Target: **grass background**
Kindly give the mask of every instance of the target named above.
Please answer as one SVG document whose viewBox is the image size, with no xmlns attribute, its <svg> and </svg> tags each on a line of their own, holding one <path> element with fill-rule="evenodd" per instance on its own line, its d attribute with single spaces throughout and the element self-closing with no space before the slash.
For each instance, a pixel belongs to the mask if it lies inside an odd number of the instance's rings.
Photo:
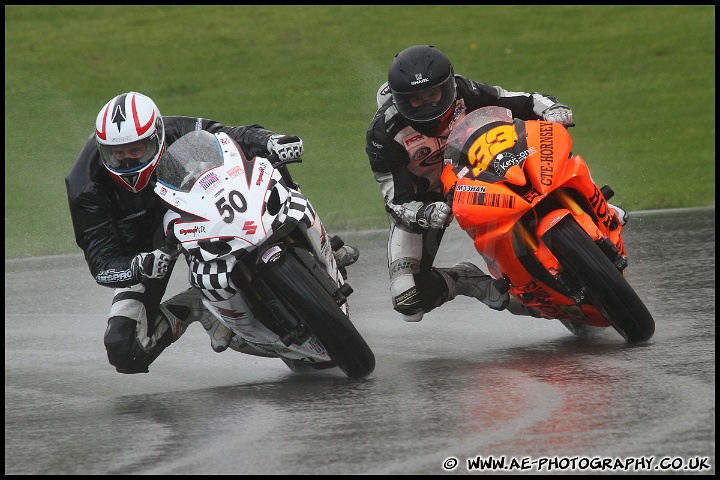
<svg viewBox="0 0 720 480">
<path fill-rule="evenodd" d="M 290 168 L 331 231 L 381 228 L 387 225 L 379 189 L 371 173 L 364 149 L 365 131 L 375 111 L 375 95 L 395 54 L 411 44 L 433 44 L 449 56 L 457 73 L 513 91 L 536 91 L 551 94 L 574 109 L 574 151 L 587 159 L 597 183 L 611 185 L 617 193 L 612 202 L 633 210 L 715 205 L 715 6 L 695 6 L 239 6 L 5 6 L 5 258 L 79 252 L 74 241 L 63 180 L 92 129 L 97 112 L 113 96 L 132 89 L 153 97 L 163 115 L 201 116 L 229 125 L 259 123 L 270 130 L 301 136 L 305 143 L 304 163 Z"/>
</svg>

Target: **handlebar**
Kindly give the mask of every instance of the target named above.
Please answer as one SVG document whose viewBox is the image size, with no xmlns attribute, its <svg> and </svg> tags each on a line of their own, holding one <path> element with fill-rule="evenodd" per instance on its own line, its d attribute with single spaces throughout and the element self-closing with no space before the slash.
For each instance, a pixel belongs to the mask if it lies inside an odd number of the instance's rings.
<svg viewBox="0 0 720 480">
<path fill-rule="evenodd" d="M 297 158 L 284 160 L 280 160 L 279 156 L 275 153 L 271 153 L 267 158 L 277 170 L 279 170 L 282 177 L 290 186 L 296 189 L 299 189 L 299 184 L 294 181 L 288 169 L 287 170 L 287 165 L 293 163 L 302 163 L 302 158 Z"/>
<path fill-rule="evenodd" d="M 302 158 L 296 158 L 284 160 L 280 159 L 277 153 L 271 153 L 267 158 L 276 168 L 280 166 L 286 165 L 292 163 L 302 163 Z"/>
<path fill-rule="evenodd" d="M 170 253 L 176 249 L 181 243 L 174 233 L 174 227 L 176 219 L 169 223 L 167 228 L 165 232 L 164 245 L 160 248 L 167 253 Z"/>
<path fill-rule="evenodd" d="M 447 195 L 445 199 L 445 203 L 450 207 L 452 207 L 453 203 L 454 194 L 455 186 L 453 185 L 449 190 Z"/>
</svg>

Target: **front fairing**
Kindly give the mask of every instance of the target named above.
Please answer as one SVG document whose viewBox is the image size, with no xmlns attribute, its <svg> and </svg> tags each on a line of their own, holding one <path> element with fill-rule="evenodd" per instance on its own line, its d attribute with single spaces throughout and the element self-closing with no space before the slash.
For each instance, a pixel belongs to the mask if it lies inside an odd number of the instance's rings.
<svg viewBox="0 0 720 480">
<path fill-rule="evenodd" d="M 158 182 L 155 191 L 179 216 L 173 227 L 175 236 L 187 251 L 200 253 L 205 261 L 244 250 L 249 251 L 253 250 L 272 234 L 275 221 L 281 205 L 288 199 L 290 192 L 280 174 L 267 159 L 259 157 L 247 159 L 235 141 L 223 133 L 214 135 L 204 131 L 195 131 L 183 137 L 168 148 L 158 169 Z"/>
<path fill-rule="evenodd" d="M 470 113 L 449 136 L 444 174 L 444 186 L 447 192 L 453 191 L 453 212 L 458 223 L 473 239 L 476 248 L 487 263 L 489 272 L 496 278 L 506 277 L 511 283 L 511 293 L 536 285 L 538 276 L 548 279 L 540 270 L 556 275 L 562 268 L 543 240 L 543 235 L 565 215 L 571 215 L 594 241 L 608 237 L 623 256 L 625 252 L 620 226 L 616 222 L 604 196 L 592 179 L 584 158 L 571 153 L 572 141 L 567 129 L 558 123 L 539 120 L 529 121 L 513 120 L 505 108 L 489 107 Z"/>
<path fill-rule="evenodd" d="M 454 189 L 453 211 L 458 224 L 479 242 L 478 247 L 481 251 L 492 251 L 499 239 L 510 234 L 515 224 L 531 210 L 536 209 L 549 198 L 559 197 L 556 203 L 561 208 L 568 208 L 568 194 L 581 208 L 570 209 L 574 215 L 587 217 L 582 223 L 590 222 L 599 224 L 602 233 L 610 236 L 611 217 L 607 203 L 590 176 L 590 172 L 582 157 L 571 155 L 572 140 L 566 128 L 556 122 L 512 120 L 509 110 L 499 107 L 486 107 L 470 113 L 453 131 L 448 140 L 445 156 L 444 184 L 447 192 Z M 537 215 L 544 215 L 542 208 Z"/>
<path fill-rule="evenodd" d="M 250 289 L 246 276 L 252 276 L 260 263 L 291 235 L 304 236 L 306 244 L 317 248 L 330 275 L 332 267 L 337 271 L 329 244 L 309 202 L 298 190 L 289 188 L 281 173 L 267 159 L 259 157 L 247 158 L 234 140 L 224 133 L 213 134 L 203 131 L 194 131 L 180 138 L 167 149 L 159 166 L 156 193 L 171 209 L 165 220 L 187 253 L 190 283 L 203 292 L 206 306 L 239 337 L 259 351 L 296 360 L 326 362 L 331 360 L 322 347 L 311 335 L 303 344 L 284 345 L 278 334 L 266 325 L 260 309 L 255 308 L 260 301 Z M 242 289 L 236 282 L 245 282 Z"/>
</svg>

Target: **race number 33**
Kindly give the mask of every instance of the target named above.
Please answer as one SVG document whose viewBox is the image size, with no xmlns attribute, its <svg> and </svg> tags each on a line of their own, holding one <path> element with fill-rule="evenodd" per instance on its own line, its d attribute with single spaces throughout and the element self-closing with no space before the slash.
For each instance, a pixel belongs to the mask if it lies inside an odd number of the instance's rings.
<svg viewBox="0 0 720 480">
<path fill-rule="evenodd" d="M 513 125 L 502 125 L 493 128 L 487 132 L 479 136 L 468 149 L 468 161 L 473 168 L 472 172 L 475 177 L 483 171 L 487 169 L 491 161 L 498 153 L 511 148 L 517 143 L 517 135 Z"/>
</svg>

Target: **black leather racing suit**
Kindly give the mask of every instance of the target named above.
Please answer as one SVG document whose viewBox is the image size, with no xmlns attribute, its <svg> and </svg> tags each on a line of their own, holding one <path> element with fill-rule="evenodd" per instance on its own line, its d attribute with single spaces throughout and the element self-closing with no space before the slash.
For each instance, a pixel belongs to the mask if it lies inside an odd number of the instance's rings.
<svg viewBox="0 0 720 480">
<path fill-rule="evenodd" d="M 77 245 L 82 249 L 90 271 L 98 284 L 116 289 L 105 335 L 105 343 L 110 363 L 121 373 L 147 372 L 147 368 L 162 351 L 184 332 L 175 332 L 159 327 L 163 316 L 160 305 L 170 277 L 170 270 L 164 279 L 140 281 L 133 278 L 130 265 L 133 257 L 141 252 L 149 252 L 163 244 L 163 216 L 167 209 L 154 192 L 154 176 L 149 185 L 136 194 L 126 190 L 112 178 L 101 162 L 94 134 L 86 142 L 66 178 L 66 186 L 70 211 Z M 166 147 L 188 132 L 201 129 L 212 133 L 223 132 L 234 138 L 249 157 L 268 154 L 266 148 L 269 137 L 276 133 L 255 125 L 229 127 L 207 119 L 177 116 L 163 116 Z"/>
<path fill-rule="evenodd" d="M 452 129 L 466 114 L 483 106 L 500 106 L 510 109 L 514 117 L 526 120 L 541 119 L 544 111 L 559 102 L 552 96 L 533 92 L 509 92 L 499 87 L 482 84 L 456 74 L 457 98 L 448 128 L 437 137 L 428 137 L 415 130 L 399 112 L 393 103 L 386 82 L 377 93 L 378 109 L 367 131 L 366 148 L 373 174 L 380 187 L 390 222 L 390 234 L 388 242 L 388 265 L 393 306 L 408 321 L 420 321 L 423 315 L 448 300 L 448 285 L 433 265 L 445 229 L 422 229 L 416 220 L 417 213 L 423 205 L 443 200 L 440 177 L 443 166 L 443 148 Z"/>
</svg>

